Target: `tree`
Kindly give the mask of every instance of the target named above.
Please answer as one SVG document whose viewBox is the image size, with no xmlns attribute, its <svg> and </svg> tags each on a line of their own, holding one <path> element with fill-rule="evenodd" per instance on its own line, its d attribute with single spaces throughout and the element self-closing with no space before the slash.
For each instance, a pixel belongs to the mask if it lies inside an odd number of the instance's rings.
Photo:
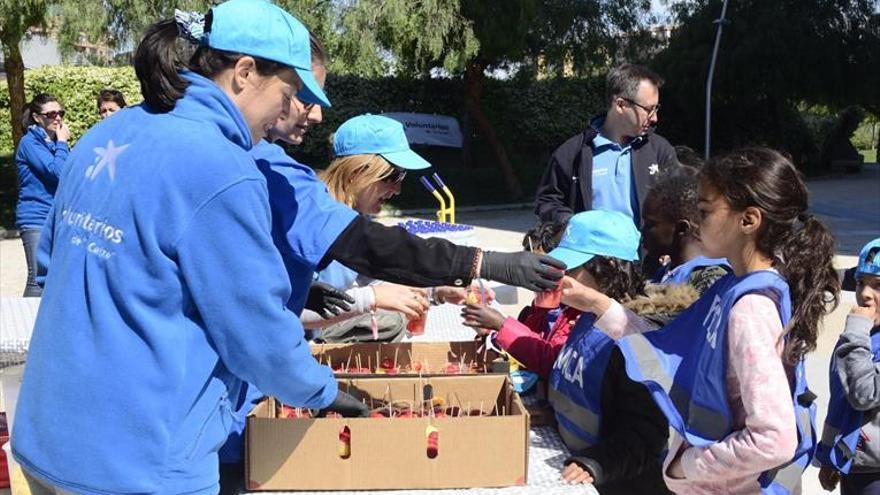
<svg viewBox="0 0 880 495">
<path fill-rule="evenodd" d="M 21 123 L 22 119 L 22 111 L 25 104 L 24 81 L 24 64 L 19 46 L 29 28 L 37 26 L 45 26 L 47 18 L 47 13 L 50 2 L 45 0 L 0 0 L 0 41 L 4 56 L 4 69 L 7 75 L 7 81 L 10 98 L 10 104 L 11 124 L 13 132 L 13 145 L 17 146 L 23 134 Z"/>
<path fill-rule="evenodd" d="M 517 197 L 522 197 L 522 189 L 503 145 L 485 111 L 482 96 L 487 70 L 532 63 L 538 55 L 546 54 L 555 61 L 570 60 L 582 67 L 605 67 L 616 55 L 617 40 L 626 32 L 640 26 L 650 7 L 650 1 L 638 0 L 605 1 L 600 0 L 510 0 L 503 2 L 488 2 L 481 0 L 387 0 L 383 2 L 361 0 L 342 4 L 340 54 L 353 69 L 364 75 L 380 75 L 386 70 L 415 77 L 426 77 L 432 70 L 441 69 L 454 76 L 463 76 L 465 83 L 465 109 L 493 150 L 509 190 Z"/>
<path fill-rule="evenodd" d="M 68 57 L 75 52 L 82 43 L 88 43 L 100 45 L 117 50 L 133 50 L 147 27 L 160 20 L 173 17 L 175 9 L 205 12 L 212 2 L 208 0 L 56 0 L 60 5 L 60 17 L 64 22 L 60 24 L 59 35 L 59 47 L 64 56 Z"/>
<path fill-rule="evenodd" d="M 813 163 L 819 153 L 798 111 L 798 104 L 823 105 L 838 110 L 851 105 L 861 105 L 870 111 L 880 97 L 880 58 L 877 7 L 877 0 L 737 0 L 729 3 L 728 16 L 730 23 L 725 29 L 717 64 L 713 93 L 713 149 L 724 149 L 757 142 L 788 150 L 799 164 Z M 701 148 L 704 110 L 701 100 L 694 96 L 704 94 L 706 73 L 715 33 L 713 21 L 721 11 L 721 0 L 692 0 L 675 4 L 674 9 L 678 25 L 667 48 L 657 57 L 656 67 L 668 79 L 662 95 L 665 133 L 676 142 Z"/>
</svg>

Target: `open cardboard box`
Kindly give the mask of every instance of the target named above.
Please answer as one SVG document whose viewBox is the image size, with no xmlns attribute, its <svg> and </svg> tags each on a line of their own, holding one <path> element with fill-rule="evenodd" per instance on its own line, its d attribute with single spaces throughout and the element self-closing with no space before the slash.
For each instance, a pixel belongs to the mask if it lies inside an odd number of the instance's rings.
<svg viewBox="0 0 880 495">
<path fill-rule="evenodd" d="M 390 374 L 382 366 L 383 361 L 387 364 L 386 368 L 396 369 L 398 375 L 422 376 L 456 374 L 505 373 L 509 371 L 508 363 L 500 359 L 496 353 L 485 348 L 480 341 L 464 341 L 460 342 L 417 342 L 329 344 L 311 344 L 312 354 L 318 361 L 333 368 L 337 376 L 361 376 L 375 373 Z"/>
<path fill-rule="evenodd" d="M 260 403 L 248 416 L 246 435 L 246 477 L 249 490 L 433 489 L 442 488 L 500 487 L 526 484 L 530 416 L 504 374 L 424 377 L 376 377 L 339 379 L 340 388 L 367 400 L 417 401 L 425 392 L 425 385 L 430 385 L 433 397 L 444 399 L 447 405 L 459 405 L 464 410 L 482 408 L 489 416 L 397 418 L 342 418 L 296 419 L 280 418 L 278 402 L 270 398 Z M 349 456 L 344 458 L 339 434 L 345 426 L 350 430 Z M 431 427 L 436 428 L 438 443 L 435 457 L 429 458 L 428 437 Z"/>
</svg>

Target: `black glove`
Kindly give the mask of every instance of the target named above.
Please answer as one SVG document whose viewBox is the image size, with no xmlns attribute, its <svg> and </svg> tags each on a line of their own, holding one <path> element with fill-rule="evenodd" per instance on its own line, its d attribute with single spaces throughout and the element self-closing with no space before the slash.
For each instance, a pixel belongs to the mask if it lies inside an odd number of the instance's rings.
<svg viewBox="0 0 880 495">
<path fill-rule="evenodd" d="M 368 417 L 370 412 L 367 406 L 353 396 L 339 389 L 336 398 L 330 406 L 320 412 L 318 416 L 321 417 L 325 416 L 327 412 L 335 412 L 340 414 L 345 417 Z"/>
<path fill-rule="evenodd" d="M 349 310 L 352 307 L 349 305 L 355 302 L 353 298 L 344 292 L 326 283 L 314 281 L 310 286 L 305 306 L 308 309 L 317 313 L 322 317 L 327 319 Z"/>
<path fill-rule="evenodd" d="M 537 292 L 555 289 L 563 275 L 566 265 L 560 261 L 546 255 L 540 255 L 529 252 L 522 252 L 508 253 L 487 251 L 483 254 L 480 272 L 480 277 L 501 282 L 510 285 L 522 287 Z"/>
</svg>

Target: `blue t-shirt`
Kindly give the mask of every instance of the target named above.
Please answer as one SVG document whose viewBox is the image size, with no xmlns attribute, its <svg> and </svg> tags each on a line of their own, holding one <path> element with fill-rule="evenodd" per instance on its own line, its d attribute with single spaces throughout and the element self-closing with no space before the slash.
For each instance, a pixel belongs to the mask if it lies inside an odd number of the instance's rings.
<svg viewBox="0 0 880 495">
<path fill-rule="evenodd" d="M 260 170 L 266 178 L 272 214 L 272 237 L 282 256 L 292 288 L 292 297 L 287 307 L 298 314 L 302 312 L 309 286 L 313 279 L 313 274 L 333 243 L 357 215 L 355 211 L 334 199 L 310 167 L 297 162 L 287 155 L 282 148 L 263 140 L 254 147 L 252 154 Z"/>
<path fill-rule="evenodd" d="M 85 134 L 73 150 L 41 243 L 41 261 L 49 263 L 46 284 L 32 339 L 13 432 L 13 454 L 25 469 L 68 491 L 91 494 L 124 493 L 217 493 L 218 478 L 217 451 L 230 433 L 233 409 L 243 400 L 243 379 L 290 404 L 316 408 L 328 407 L 339 391 L 331 370 L 312 359 L 299 319 L 284 306 L 290 300 L 290 286 L 271 234 L 271 217 L 266 182 L 250 155 L 250 128 L 235 104 L 214 82 L 186 71 L 190 85 L 171 113 L 156 113 L 143 106 L 126 108 Z"/>
<path fill-rule="evenodd" d="M 19 184 L 19 194 L 16 210 L 16 227 L 21 230 L 38 229 L 42 227 L 50 210 L 59 180 L 69 153 L 68 144 L 51 140 L 44 129 L 37 125 L 31 125 L 23 136 L 15 153 Z"/>
<path fill-rule="evenodd" d="M 638 201 L 632 178 L 632 148 L 628 145 L 623 146 L 611 141 L 599 132 L 592 141 L 593 157 L 592 180 L 592 208 L 596 210 L 603 210 L 620 212 L 633 219 L 636 225 L 639 225 L 639 212 Z"/>
</svg>

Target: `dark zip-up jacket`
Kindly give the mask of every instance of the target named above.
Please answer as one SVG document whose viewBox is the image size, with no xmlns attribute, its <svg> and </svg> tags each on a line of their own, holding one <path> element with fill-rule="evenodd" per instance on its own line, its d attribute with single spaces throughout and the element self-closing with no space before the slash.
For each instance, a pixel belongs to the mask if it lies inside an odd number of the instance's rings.
<svg viewBox="0 0 880 495">
<path fill-rule="evenodd" d="M 536 205 L 535 212 L 541 222 L 555 222 L 564 223 L 575 213 L 592 209 L 592 180 L 593 158 L 592 141 L 598 133 L 597 129 L 591 125 L 583 132 L 570 138 L 555 150 L 549 161 L 536 193 Z M 643 203 L 649 190 L 660 178 L 665 176 L 674 168 L 679 166 L 674 149 L 666 139 L 654 132 L 636 139 L 632 144 L 632 164 L 633 178 L 639 203 Z M 638 211 L 639 206 L 635 204 L 634 211 Z"/>
</svg>

